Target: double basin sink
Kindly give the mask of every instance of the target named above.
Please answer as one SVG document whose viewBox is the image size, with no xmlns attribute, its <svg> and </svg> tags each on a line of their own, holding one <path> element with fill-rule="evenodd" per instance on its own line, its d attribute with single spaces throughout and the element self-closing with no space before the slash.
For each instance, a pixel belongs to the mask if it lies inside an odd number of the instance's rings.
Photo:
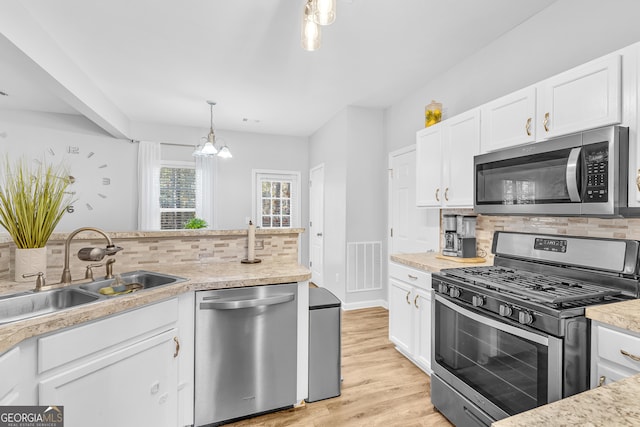
<svg viewBox="0 0 640 427">
<path fill-rule="evenodd" d="M 69 285 L 62 288 L 45 291 L 31 291 L 8 295 L 0 297 L 0 325 L 16 321 L 56 312 L 94 302 L 116 297 L 102 295 L 98 290 L 114 285 L 116 279 L 99 279 L 79 285 Z M 134 285 L 138 293 L 148 289 L 171 285 L 177 283 L 186 281 L 186 278 L 164 274 L 140 270 L 121 274 L 120 276 L 125 285 Z"/>
</svg>

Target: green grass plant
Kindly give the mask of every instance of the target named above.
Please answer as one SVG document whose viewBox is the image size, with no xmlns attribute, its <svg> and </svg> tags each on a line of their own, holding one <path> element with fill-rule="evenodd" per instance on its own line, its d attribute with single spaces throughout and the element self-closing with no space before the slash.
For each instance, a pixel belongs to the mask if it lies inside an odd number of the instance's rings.
<svg viewBox="0 0 640 427">
<path fill-rule="evenodd" d="M 29 248 L 40 248 L 45 246 L 55 228 L 71 203 L 71 197 L 66 191 L 70 183 L 68 171 L 62 165 L 56 166 L 47 164 L 43 162 L 30 166 L 23 158 L 13 163 L 7 157 L 0 185 L 0 224 L 8 231 L 17 247 L 22 249 Z"/>
</svg>

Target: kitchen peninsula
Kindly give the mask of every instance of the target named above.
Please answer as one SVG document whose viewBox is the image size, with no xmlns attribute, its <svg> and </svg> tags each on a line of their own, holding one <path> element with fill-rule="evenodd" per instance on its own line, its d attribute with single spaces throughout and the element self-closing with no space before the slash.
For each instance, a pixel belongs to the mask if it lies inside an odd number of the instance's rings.
<svg viewBox="0 0 640 427">
<path fill-rule="evenodd" d="M 291 283 L 297 284 L 297 339 L 297 369 L 296 403 L 305 398 L 307 392 L 308 326 L 308 282 L 311 272 L 298 263 L 298 238 L 303 229 L 258 230 L 256 234 L 256 257 L 263 261 L 252 265 L 239 262 L 246 257 L 247 230 L 108 233 L 116 244 L 125 248 L 115 256 L 114 274 L 142 270 L 182 277 L 188 280 L 112 297 L 102 297 L 96 301 L 0 325 L 0 405 L 47 405 L 53 401 L 64 406 L 69 426 L 85 425 L 92 413 L 101 410 L 100 401 L 117 399 L 117 391 L 125 384 L 128 399 L 118 405 L 120 411 L 105 413 L 103 421 L 90 425 L 193 425 L 194 335 L 194 294 L 203 290 L 263 286 Z M 48 284 L 56 284 L 62 268 L 63 246 L 67 234 L 53 234 L 48 245 Z M 104 245 L 103 237 L 86 232 L 71 241 L 71 274 L 75 280 L 84 278 L 85 265 L 74 256 L 81 247 Z M 6 268 L 0 279 L 0 296 L 33 290 L 35 282 L 14 283 L 11 268 Z M 0 241 L 0 256 L 5 266 L 14 246 L 7 237 Z M 93 270 L 97 279 L 105 273 L 97 265 Z"/>
</svg>

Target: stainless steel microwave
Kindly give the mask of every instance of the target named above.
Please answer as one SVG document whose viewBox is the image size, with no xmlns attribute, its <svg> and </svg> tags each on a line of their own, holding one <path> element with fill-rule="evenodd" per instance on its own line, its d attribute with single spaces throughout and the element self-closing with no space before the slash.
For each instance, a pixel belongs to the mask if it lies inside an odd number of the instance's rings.
<svg viewBox="0 0 640 427">
<path fill-rule="evenodd" d="M 475 172 L 474 181 L 475 192 L 474 203 L 475 212 L 483 214 L 534 215 L 572 215 L 617 216 L 627 207 L 628 171 L 628 127 L 611 126 L 542 142 L 497 151 L 473 157 Z"/>
</svg>

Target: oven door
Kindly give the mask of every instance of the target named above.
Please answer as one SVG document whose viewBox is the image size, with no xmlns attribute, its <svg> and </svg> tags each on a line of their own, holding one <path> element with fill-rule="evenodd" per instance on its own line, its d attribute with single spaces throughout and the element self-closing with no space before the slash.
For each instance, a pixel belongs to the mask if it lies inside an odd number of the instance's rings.
<svg viewBox="0 0 640 427">
<path fill-rule="evenodd" d="M 562 340 L 501 321 L 462 306 L 446 297 L 436 294 L 434 299 L 433 322 L 433 340 L 432 366 L 434 374 L 492 418 L 501 419 L 559 399 L 562 395 Z M 437 396 L 431 396 L 437 402 Z"/>
</svg>

